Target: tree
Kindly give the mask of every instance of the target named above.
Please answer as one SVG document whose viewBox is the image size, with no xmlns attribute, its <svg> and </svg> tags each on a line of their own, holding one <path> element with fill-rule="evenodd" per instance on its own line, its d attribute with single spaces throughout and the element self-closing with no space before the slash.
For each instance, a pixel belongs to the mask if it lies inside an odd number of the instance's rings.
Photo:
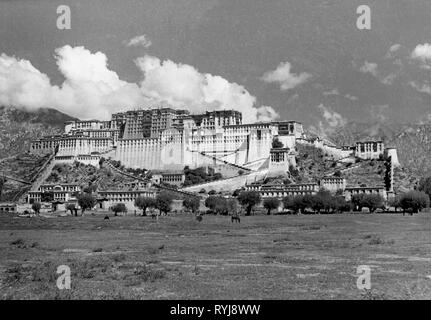
<svg viewBox="0 0 431 320">
<path fill-rule="evenodd" d="M 320 213 L 321 210 L 325 208 L 325 199 L 320 194 L 316 194 L 318 195 L 312 196 L 308 199 L 307 197 L 307 199 L 309 203 L 309 207 L 315 212 Z"/>
<path fill-rule="evenodd" d="M 40 212 L 41 207 L 41 203 L 37 202 L 35 203 L 33 203 L 32 206 L 32 210 L 37 214 L 41 213 Z"/>
<path fill-rule="evenodd" d="M 71 212 L 71 215 L 73 215 L 73 211 L 75 210 L 75 204 L 70 203 L 66 205 L 66 210 Z"/>
<path fill-rule="evenodd" d="M 355 209 L 359 211 L 362 211 L 363 205 L 363 197 L 366 195 L 364 194 L 356 194 L 352 196 L 351 201 Z"/>
<path fill-rule="evenodd" d="M 120 213 L 126 213 L 127 211 L 127 209 L 124 203 L 119 203 L 115 205 L 114 205 L 111 210 L 113 211 L 115 216 L 117 216 L 119 212 Z"/>
<path fill-rule="evenodd" d="M 411 210 L 415 213 L 419 212 L 430 205 L 430 198 L 425 192 L 412 190 L 408 192 L 401 196 L 400 203 L 400 205 L 404 212 L 407 210 Z"/>
<path fill-rule="evenodd" d="M 195 213 L 199 210 L 200 204 L 200 199 L 197 197 L 186 197 L 183 201 L 183 207 L 190 211 L 194 214 Z"/>
<path fill-rule="evenodd" d="M 223 197 L 219 196 L 218 196 L 215 202 L 214 210 L 216 214 L 221 215 L 228 215 L 229 210 L 228 203 L 227 199 Z"/>
<path fill-rule="evenodd" d="M 239 203 L 243 206 L 246 207 L 246 215 L 249 216 L 251 215 L 251 212 L 254 206 L 258 205 L 261 201 L 261 197 L 259 192 L 255 191 L 244 191 L 239 194 L 238 199 Z"/>
<path fill-rule="evenodd" d="M 235 198 L 229 199 L 225 198 L 221 196 L 209 196 L 205 201 L 205 206 L 210 209 L 210 210 L 216 214 L 224 215 L 228 215 L 230 213 L 228 212 L 237 213 L 238 211 L 238 202 Z"/>
<path fill-rule="evenodd" d="M 401 200 L 402 196 L 399 196 L 399 195 L 394 198 L 390 199 L 388 204 L 389 204 L 390 207 L 394 207 L 395 211 L 397 211 L 397 209 L 401 207 Z"/>
<path fill-rule="evenodd" d="M 384 207 L 383 206 L 384 200 L 381 195 L 377 194 L 366 194 L 362 199 L 362 207 L 368 207 L 370 211 L 370 212 L 374 212 L 376 209 Z"/>
<path fill-rule="evenodd" d="M 209 196 L 209 197 L 205 199 L 205 206 L 211 210 L 214 211 L 216 204 L 217 201 L 219 197 L 217 196 Z"/>
<path fill-rule="evenodd" d="M 166 191 L 163 191 L 159 193 L 156 198 L 156 207 L 162 214 L 162 212 L 166 214 L 171 211 L 171 206 L 174 198 L 172 194 L 171 193 Z"/>
<path fill-rule="evenodd" d="M 96 199 L 90 194 L 83 193 L 78 196 L 78 203 L 81 208 L 82 214 L 84 214 L 85 210 L 89 210 L 93 208 L 96 204 Z"/>
<path fill-rule="evenodd" d="M 144 217 L 146 214 L 146 210 L 149 208 L 155 208 L 156 206 L 156 201 L 154 198 L 139 196 L 141 197 L 137 197 L 134 202 L 134 205 L 143 211 L 142 214 Z"/>
<path fill-rule="evenodd" d="M 233 215 L 237 215 L 239 211 L 239 206 L 238 202 L 235 198 L 231 198 L 226 200 L 226 205 L 227 211 L 233 214 Z"/>
<path fill-rule="evenodd" d="M 4 186 L 6 182 L 7 181 L 5 177 L 0 177 L 0 201 L 1 199 L 2 193 Z"/>
<path fill-rule="evenodd" d="M 428 177 L 424 178 L 423 178 L 419 181 L 419 185 L 418 189 L 419 191 L 423 191 L 425 193 L 430 197 L 431 197 L 431 176 Z"/>
<path fill-rule="evenodd" d="M 299 196 L 295 196 L 293 200 L 293 205 L 295 212 L 299 212 L 304 213 L 304 212 L 307 207 L 309 202 L 309 198 L 305 198 L 305 196 L 301 195 L 297 195 Z"/>
<path fill-rule="evenodd" d="M 337 195 L 332 198 L 332 202 L 333 208 L 336 212 L 344 212 L 349 211 L 353 208 L 351 208 L 351 204 L 345 200 L 345 197 L 341 195 Z"/>
<path fill-rule="evenodd" d="M 269 215 L 271 214 L 271 210 L 276 209 L 278 208 L 280 204 L 280 200 L 276 198 L 268 198 L 264 200 L 263 203 L 264 208 L 267 209 L 267 215 Z"/>
<path fill-rule="evenodd" d="M 310 208 L 316 207 L 315 206 L 315 197 L 311 194 L 306 194 L 302 196 L 302 200 L 299 204 L 302 212 L 305 212 L 305 209 Z"/>
<path fill-rule="evenodd" d="M 293 211 L 296 213 L 297 213 L 297 208 L 295 207 L 294 198 L 293 196 L 287 196 L 283 198 L 282 201 L 284 209 L 292 210 Z"/>
</svg>

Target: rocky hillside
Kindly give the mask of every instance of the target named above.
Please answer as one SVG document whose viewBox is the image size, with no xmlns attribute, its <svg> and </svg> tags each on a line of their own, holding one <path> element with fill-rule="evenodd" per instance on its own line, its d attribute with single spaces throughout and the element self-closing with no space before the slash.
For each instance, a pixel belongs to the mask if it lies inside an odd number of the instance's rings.
<svg viewBox="0 0 431 320">
<path fill-rule="evenodd" d="M 378 123 L 372 124 L 351 123 L 339 128 L 330 134 L 328 138 L 335 143 L 340 145 L 349 144 L 353 144 L 355 141 L 369 139 L 380 139 L 384 141 L 386 146 L 395 147 L 398 149 L 399 160 L 403 167 L 404 174 L 418 179 L 422 177 L 431 175 L 431 124 L 403 125 L 393 125 Z"/>
<path fill-rule="evenodd" d="M 29 147 L 30 141 L 45 135 L 51 135 L 61 133 L 64 129 L 64 122 L 75 119 L 54 109 L 43 109 L 33 112 L 29 112 L 13 108 L 9 108 L 0 106 L 0 159 L 3 159 L 27 152 Z"/>
<path fill-rule="evenodd" d="M 99 169 L 93 166 L 76 162 L 73 164 L 56 164 L 53 169 L 50 175 L 46 180 L 45 183 L 51 184 L 70 183 L 78 184 L 81 188 L 93 187 L 98 190 L 121 190 L 126 188 L 126 184 L 135 181 L 135 179 L 119 174 L 108 166 L 103 166 Z"/>
</svg>

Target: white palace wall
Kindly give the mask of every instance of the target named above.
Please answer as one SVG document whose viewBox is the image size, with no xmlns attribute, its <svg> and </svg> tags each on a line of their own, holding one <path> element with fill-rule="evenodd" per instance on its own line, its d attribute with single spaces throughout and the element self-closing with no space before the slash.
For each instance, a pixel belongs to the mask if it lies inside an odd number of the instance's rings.
<svg viewBox="0 0 431 320">
<path fill-rule="evenodd" d="M 144 168 L 154 170 L 180 170 L 187 166 L 191 168 L 222 165 L 228 163 L 239 166 L 262 159 L 268 158 L 272 144 L 274 133 L 270 128 L 257 129 L 252 127 L 243 127 L 236 131 L 231 128 L 225 131 L 217 129 L 213 130 L 204 129 L 179 131 L 175 129 L 171 129 L 164 131 L 159 139 L 152 138 L 132 139 L 120 139 L 117 144 L 115 155 L 115 160 L 120 160 L 125 167 Z"/>
</svg>

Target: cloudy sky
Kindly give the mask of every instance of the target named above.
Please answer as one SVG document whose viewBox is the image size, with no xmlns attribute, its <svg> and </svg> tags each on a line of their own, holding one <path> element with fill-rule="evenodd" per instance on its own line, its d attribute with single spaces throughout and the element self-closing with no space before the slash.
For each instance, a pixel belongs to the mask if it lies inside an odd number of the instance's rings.
<svg viewBox="0 0 431 320">
<path fill-rule="evenodd" d="M 108 118 L 112 112 L 149 104 L 153 101 L 165 101 L 177 107 L 185 106 L 191 110 L 234 108 L 243 112 L 247 121 L 275 119 L 295 119 L 314 126 L 335 127 L 354 121 L 409 122 L 426 122 L 431 120 L 431 1 L 427 0 L 109 0 L 0 0 L 0 104 L 33 110 L 42 107 L 53 107 L 79 118 Z M 371 30 L 359 30 L 356 25 L 358 5 L 368 4 L 371 9 Z M 57 29 L 58 5 L 68 5 L 71 10 L 71 30 Z"/>
</svg>

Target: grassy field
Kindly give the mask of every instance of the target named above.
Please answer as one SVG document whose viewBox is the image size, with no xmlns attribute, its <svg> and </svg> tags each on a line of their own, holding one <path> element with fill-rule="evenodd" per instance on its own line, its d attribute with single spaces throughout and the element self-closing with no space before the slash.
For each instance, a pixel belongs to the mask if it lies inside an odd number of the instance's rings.
<svg viewBox="0 0 431 320">
<path fill-rule="evenodd" d="M 148 217 L 113 217 L 109 220 L 103 220 L 103 216 L 36 218 L 0 217 L 0 299 L 388 299 L 431 299 L 431 213 L 423 213 L 415 216 L 353 214 L 309 216 L 262 216 L 242 217 L 241 224 L 232 224 L 228 217 L 206 216 L 200 224 L 190 215 L 161 217 L 158 222 Z M 372 290 L 366 292 L 356 289 L 358 265 L 370 265 Z M 56 286 L 56 267 L 67 264 L 71 269 L 71 290 L 59 290 Z"/>
</svg>

